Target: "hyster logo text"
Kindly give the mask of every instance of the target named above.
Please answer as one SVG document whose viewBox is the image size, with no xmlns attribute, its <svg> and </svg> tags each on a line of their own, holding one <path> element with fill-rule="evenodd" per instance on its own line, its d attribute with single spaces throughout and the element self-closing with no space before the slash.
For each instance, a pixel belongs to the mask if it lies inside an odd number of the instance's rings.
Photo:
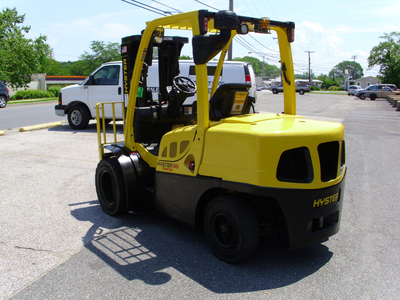
<svg viewBox="0 0 400 300">
<path fill-rule="evenodd" d="M 327 197 L 326 197 L 314 200 L 313 207 L 313 208 L 323 206 L 336 202 L 338 199 L 338 193 L 335 194 Z"/>
</svg>

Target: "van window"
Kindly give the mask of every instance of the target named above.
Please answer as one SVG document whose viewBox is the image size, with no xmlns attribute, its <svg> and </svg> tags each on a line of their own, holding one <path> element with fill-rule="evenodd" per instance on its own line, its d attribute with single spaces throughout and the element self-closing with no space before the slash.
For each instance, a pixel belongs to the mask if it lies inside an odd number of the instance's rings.
<svg viewBox="0 0 400 300">
<path fill-rule="evenodd" d="M 216 71 L 217 66 L 207 66 L 207 75 L 210 76 L 214 76 Z M 192 64 L 189 69 L 189 75 L 196 75 L 195 68 L 194 64 L 193 66 Z M 222 73 L 223 71 L 223 67 L 221 72 Z"/>
<path fill-rule="evenodd" d="M 119 80 L 119 76 L 120 66 L 112 65 L 110 66 L 106 66 L 97 71 L 94 75 L 94 84 L 97 85 L 118 85 Z"/>
</svg>

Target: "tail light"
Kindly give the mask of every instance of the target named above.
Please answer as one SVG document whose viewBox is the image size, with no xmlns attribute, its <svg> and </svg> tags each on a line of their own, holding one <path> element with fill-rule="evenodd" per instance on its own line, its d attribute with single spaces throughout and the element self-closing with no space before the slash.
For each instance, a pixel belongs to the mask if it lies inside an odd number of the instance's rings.
<svg viewBox="0 0 400 300">
<path fill-rule="evenodd" d="M 251 84 L 251 79 L 250 75 L 246 75 L 246 83 Z"/>
<path fill-rule="evenodd" d="M 291 37 L 291 42 L 294 42 L 295 38 L 295 29 L 293 28 L 291 28 L 291 33 L 290 31 Z"/>
<path fill-rule="evenodd" d="M 208 31 L 208 17 L 204 17 L 203 20 L 203 32 L 207 33 Z"/>
</svg>

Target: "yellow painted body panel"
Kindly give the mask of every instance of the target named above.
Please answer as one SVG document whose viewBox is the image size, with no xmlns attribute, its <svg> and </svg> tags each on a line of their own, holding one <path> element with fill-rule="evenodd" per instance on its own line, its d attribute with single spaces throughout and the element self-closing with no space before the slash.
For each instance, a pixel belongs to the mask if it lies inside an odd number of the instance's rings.
<svg viewBox="0 0 400 300">
<path fill-rule="evenodd" d="M 201 161 L 201 156 L 199 153 L 196 141 L 194 141 L 196 134 L 197 126 L 186 126 L 171 131 L 163 136 L 160 146 L 156 170 L 162 172 L 170 172 L 170 173 L 194 176 L 200 164 L 197 164 L 197 169 L 190 170 L 191 161 L 195 167 L 196 163 Z"/>
<path fill-rule="evenodd" d="M 319 179 L 320 175 L 317 146 L 321 143 L 335 141 L 341 143 L 344 138 L 344 126 L 339 123 L 310 120 L 297 116 L 278 116 L 274 114 L 260 114 L 258 115 L 247 115 L 229 118 L 217 123 L 212 123 L 206 134 L 206 139 L 202 164 L 199 171 L 199 175 L 216 177 L 228 181 L 245 183 L 258 186 L 282 188 L 316 189 L 330 186 L 341 181 L 344 174 L 339 174 L 335 181 L 323 182 Z M 310 152 L 314 169 L 314 180 L 310 183 L 298 183 L 282 182 L 277 179 L 276 173 L 279 160 L 282 153 L 286 150 L 306 146 Z"/>
</svg>

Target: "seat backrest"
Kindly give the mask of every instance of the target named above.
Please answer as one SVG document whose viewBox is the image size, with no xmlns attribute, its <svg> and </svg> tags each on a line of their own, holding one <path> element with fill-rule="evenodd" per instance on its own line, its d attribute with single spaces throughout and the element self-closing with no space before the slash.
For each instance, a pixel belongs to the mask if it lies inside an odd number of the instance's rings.
<svg viewBox="0 0 400 300">
<path fill-rule="evenodd" d="M 228 83 L 220 86 L 213 95 L 210 100 L 210 119 L 218 121 L 222 118 L 224 118 L 235 115 L 243 114 L 249 112 L 248 91 L 251 86 L 250 84 L 240 83 Z"/>
</svg>

